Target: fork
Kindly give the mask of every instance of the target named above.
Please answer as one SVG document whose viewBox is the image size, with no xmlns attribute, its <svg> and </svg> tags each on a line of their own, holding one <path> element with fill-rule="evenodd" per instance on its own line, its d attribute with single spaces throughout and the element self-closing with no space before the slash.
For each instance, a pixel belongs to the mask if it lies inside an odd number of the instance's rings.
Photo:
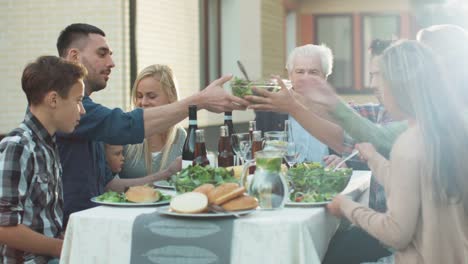
<svg viewBox="0 0 468 264">
<path fill-rule="evenodd" d="M 359 155 L 359 151 L 358 150 L 354 150 L 354 151 L 340 162 L 336 165 L 332 171 L 333 172 L 340 168 L 340 166 L 350 159 L 357 155 L 358 153 Z"/>
</svg>

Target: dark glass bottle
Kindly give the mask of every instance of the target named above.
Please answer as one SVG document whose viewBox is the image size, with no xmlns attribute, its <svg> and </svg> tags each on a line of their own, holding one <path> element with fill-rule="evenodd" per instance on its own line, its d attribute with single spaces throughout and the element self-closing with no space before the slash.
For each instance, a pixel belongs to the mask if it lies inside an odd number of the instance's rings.
<svg viewBox="0 0 468 264">
<path fill-rule="evenodd" d="M 284 133 L 285 131 L 286 139 L 285 137 L 286 142 L 288 142 L 292 141 L 292 137 L 291 132 L 290 122 L 289 120 L 285 120 L 284 123 Z"/>
<path fill-rule="evenodd" d="M 204 130 L 202 129 L 197 129 L 196 132 L 195 154 L 195 158 L 193 162 L 194 167 L 195 165 L 206 166 L 210 164 L 208 159 L 207 156 L 205 143 Z"/>
<path fill-rule="evenodd" d="M 226 167 L 233 166 L 234 164 L 234 155 L 232 149 L 231 143 L 231 139 L 228 134 L 228 127 L 226 126 L 221 126 L 220 129 L 220 136 L 218 144 L 218 167 Z"/>
<path fill-rule="evenodd" d="M 235 132 L 234 133 L 234 128 L 232 118 L 232 112 L 225 112 L 224 115 L 224 125 L 228 127 L 228 136 L 231 137 Z"/>
<path fill-rule="evenodd" d="M 253 131 L 256 131 L 256 121 L 249 121 L 249 131 L 251 141 L 253 137 Z"/>
<path fill-rule="evenodd" d="M 257 130 L 259 131 L 253 131 L 252 134 L 252 159 L 256 158 L 255 157 L 255 152 L 259 151 L 263 149 L 262 132 L 262 131 Z M 255 172 L 256 166 L 253 166 L 249 168 L 249 174 L 254 174 Z"/>
<path fill-rule="evenodd" d="M 189 125 L 186 139 L 183 147 L 182 158 L 182 168 L 186 168 L 190 165 L 192 165 L 195 158 L 196 133 L 197 128 L 198 130 L 197 121 L 197 106 L 195 105 L 190 105 L 189 108 Z"/>
</svg>

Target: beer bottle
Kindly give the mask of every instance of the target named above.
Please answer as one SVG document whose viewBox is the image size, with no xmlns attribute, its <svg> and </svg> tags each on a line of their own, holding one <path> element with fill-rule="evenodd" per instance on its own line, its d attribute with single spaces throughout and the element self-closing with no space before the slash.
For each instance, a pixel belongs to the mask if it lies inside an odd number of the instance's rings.
<svg viewBox="0 0 468 264">
<path fill-rule="evenodd" d="M 234 164 L 234 156 L 231 145 L 231 139 L 228 134 L 228 127 L 226 126 L 221 126 L 220 129 L 220 136 L 218 144 L 218 166 L 221 167 L 226 167 L 233 166 Z"/>
<path fill-rule="evenodd" d="M 182 168 L 185 168 L 193 164 L 194 158 L 195 160 L 196 130 L 198 129 L 197 122 L 197 106 L 195 105 L 190 105 L 189 108 L 189 125 L 186 139 L 183 147 L 182 158 Z"/>
<path fill-rule="evenodd" d="M 208 159 L 207 156 L 205 142 L 204 130 L 202 129 L 197 129 L 196 132 L 196 138 L 194 155 L 195 157 L 193 161 L 193 165 L 196 166 L 194 165 L 206 166 L 210 164 Z"/>
<path fill-rule="evenodd" d="M 262 131 L 258 131 L 253 131 L 252 142 L 252 159 L 256 158 L 255 157 L 255 152 L 262 150 L 263 146 L 262 137 Z M 249 168 L 249 174 L 253 174 L 255 171 L 256 167 L 254 166 L 253 166 Z"/>
</svg>

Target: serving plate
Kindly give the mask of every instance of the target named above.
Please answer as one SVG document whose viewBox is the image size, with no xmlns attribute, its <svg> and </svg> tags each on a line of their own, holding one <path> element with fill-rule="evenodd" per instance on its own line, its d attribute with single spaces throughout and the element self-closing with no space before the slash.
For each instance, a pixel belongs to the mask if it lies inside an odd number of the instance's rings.
<svg viewBox="0 0 468 264">
<path fill-rule="evenodd" d="M 251 210 L 236 211 L 230 212 L 210 212 L 206 213 L 190 214 L 185 214 L 174 212 L 170 210 L 169 206 L 166 206 L 158 208 L 157 212 L 161 214 L 166 215 L 178 217 L 191 218 L 210 218 L 229 217 L 233 217 L 236 215 L 246 215 L 252 213 L 256 211 L 255 209 Z"/>
<path fill-rule="evenodd" d="M 321 207 L 325 206 L 332 201 L 325 201 L 323 202 L 286 202 L 285 205 L 287 207 Z"/>
<path fill-rule="evenodd" d="M 94 198 L 89 199 L 93 202 L 97 204 L 110 206 L 123 207 L 134 207 L 151 206 L 155 206 L 166 205 L 170 203 L 170 200 L 159 201 L 151 203 L 143 203 L 123 202 L 115 202 L 99 201 L 98 202 L 97 197 L 92 197 Z"/>
</svg>

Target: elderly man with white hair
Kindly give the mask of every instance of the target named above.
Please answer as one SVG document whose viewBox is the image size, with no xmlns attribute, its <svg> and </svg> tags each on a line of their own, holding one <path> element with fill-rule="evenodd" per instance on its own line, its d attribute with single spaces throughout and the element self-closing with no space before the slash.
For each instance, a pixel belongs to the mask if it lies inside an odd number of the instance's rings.
<svg viewBox="0 0 468 264">
<path fill-rule="evenodd" d="M 300 93 L 302 89 L 310 89 L 304 85 L 308 78 L 315 77 L 319 77 L 326 80 L 332 72 L 333 64 L 333 58 L 332 51 L 324 45 L 318 45 L 308 44 L 303 46 L 297 47 L 289 54 L 286 66 L 293 89 Z M 293 140 L 296 144 L 304 146 L 302 150 L 300 159 L 306 161 L 313 161 L 320 162 L 324 156 L 328 155 L 329 153 L 328 147 L 314 137 L 306 130 L 291 116 L 289 116 L 291 131 L 291 135 Z"/>
</svg>

